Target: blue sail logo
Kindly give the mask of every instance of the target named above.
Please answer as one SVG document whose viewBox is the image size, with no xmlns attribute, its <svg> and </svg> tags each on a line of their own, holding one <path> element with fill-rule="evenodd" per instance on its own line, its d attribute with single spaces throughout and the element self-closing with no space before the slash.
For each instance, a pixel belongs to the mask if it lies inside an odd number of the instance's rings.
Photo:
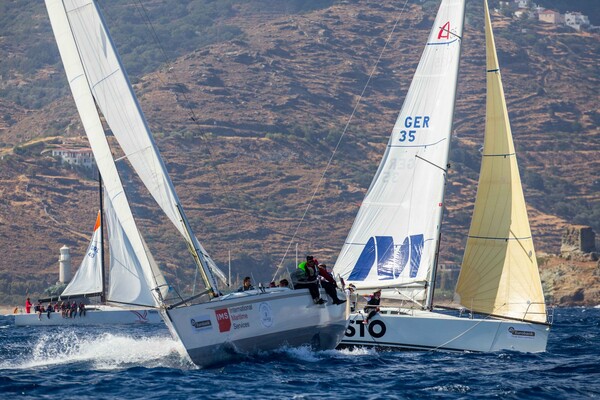
<svg viewBox="0 0 600 400">
<path fill-rule="evenodd" d="M 368 275 L 372 268 L 376 265 L 377 269 L 377 275 L 381 280 L 390 279 L 394 279 L 400 276 L 407 266 L 409 267 L 409 277 L 412 278 L 416 277 L 420 264 L 424 241 L 423 234 L 407 236 L 396 251 L 393 237 L 389 236 L 379 236 L 371 237 L 364 247 L 348 279 L 351 281 L 363 281 Z"/>
</svg>

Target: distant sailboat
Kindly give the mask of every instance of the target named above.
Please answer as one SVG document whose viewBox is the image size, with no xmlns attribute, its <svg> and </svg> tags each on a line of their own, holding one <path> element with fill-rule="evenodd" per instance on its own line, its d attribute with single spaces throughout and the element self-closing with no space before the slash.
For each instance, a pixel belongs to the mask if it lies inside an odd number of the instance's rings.
<svg viewBox="0 0 600 400">
<path fill-rule="evenodd" d="M 360 311 L 351 314 L 351 323 L 342 344 L 396 348 L 489 351 L 508 349 L 529 352 L 545 351 L 549 329 L 543 293 L 526 210 L 500 75 L 487 2 L 485 6 L 485 22 L 487 57 L 487 93 L 485 139 L 476 202 L 456 292 L 460 304 L 467 309 L 467 317 L 434 309 L 433 299 L 453 112 L 454 108 L 464 13 L 464 0 L 443 0 L 419 64 L 380 165 L 333 270 L 364 294 L 381 288 L 382 299 L 402 301 L 400 306 L 382 307 L 380 313 L 365 325 L 361 323 L 367 317 Z"/>
<path fill-rule="evenodd" d="M 117 217 L 112 203 L 108 197 L 103 195 L 101 189 L 101 204 L 105 212 L 98 212 L 93 234 L 82 263 L 69 283 L 59 296 L 45 299 L 41 299 L 42 303 L 80 302 L 84 298 L 91 299 L 95 302 L 86 305 L 86 315 L 82 318 L 78 312 L 76 318 L 62 318 L 60 311 L 49 314 L 19 314 L 15 315 L 15 324 L 23 326 L 78 325 L 101 325 L 151 323 L 162 323 L 162 319 L 156 308 L 155 299 L 140 285 L 140 276 L 143 276 L 143 270 Z M 107 227 L 107 234 L 110 259 L 108 272 L 104 268 L 103 226 Z M 167 287 L 160 271 L 156 268 L 156 279 L 161 282 L 162 292 L 166 296 Z"/>
<path fill-rule="evenodd" d="M 105 181 L 105 189 L 133 252 L 141 263 L 139 283 L 144 295 L 152 297 L 172 335 L 180 340 L 192 361 L 202 367 L 233 359 L 240 355 L 274 349 L 285 345 L 296 346 L 309 345 L 317 349 L 334 349 L 341 340 L 347 325 L 346 308 L 332 304 L 318 305 L 313 302 L 306 289 L 292 291 L 287 288 L 275 288 L 220 295 L 208 255 L 194 234 L 142 112 L 96 3 L 91 0 L 46 0 L 47 9 L 71 89 L 83 124 L 100 171 Z M 204 281 L 204 290 L 185 298 L 167 299 L 162 292 L 166 286 L 161 282 L 158 268 L 136 225 L 129 208 L 129 203 L 121 186 L 115 161 L 97 112 L 101 112 L 132 168 L 165 214 L 180 233 L 191 255 L 191 261 Z"/>
</svg>

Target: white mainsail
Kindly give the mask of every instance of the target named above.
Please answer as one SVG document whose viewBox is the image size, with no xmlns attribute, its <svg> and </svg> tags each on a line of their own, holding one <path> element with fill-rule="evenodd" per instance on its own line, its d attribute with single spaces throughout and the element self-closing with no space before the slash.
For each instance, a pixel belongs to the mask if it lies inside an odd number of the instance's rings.
<svg viewBox="0 0 600 400">
<path fill-rule="evenodd" d="M 99 211 L 91 240 L 83 260 L 74 276 L 61 294 L 61 297 L 77 296 L 82 295 L 99 294 L 103 291 L 102 260 L 101 253 L 102 239 L 101 216 Z"/>
<path fill-rule="evenodd" d="M 108 143 L 98 113 L 80 57 L 77 44 L 74 39 L 69 18 L 61 0 L 46 0 L 46 5 L 53 30 L 70 87 L 83 125 L 95 158 L 99 170 L 103 178 L 104 189 L 114 209 L 124 233 L 128 237 L 132 250 L 139 261 L 143 272 L 143 277 L 146 283 L 146 290 L 150 293 L 150 288 L 160 287 L 163 291 L 166 286 L 164 278 L 161 273 L 153 268 L 134 220 Z M 154 293 L 152 302 L 146 305 L 156 306 L 158 303 Z M 73 2 L 67 2 L 73 7 Z"/>
<path fill-rule="evenodd" d="M 335 265 L 334 271 L 359 289 L 385 288 L 383 296 L 424 301 L 434 273 L 443 206 L 443 200 L 459 63 L 464 13 L 464 0 L 443 0 L 425 48 L 388 143 L 385 153 Z"/>
<path fill-rule="evenodd" d="M 487 91 L 485 135 L 481 168 L 475 205 L 456 292 L 462 305 L 478 312 L 513 318 L 546 323 L 546 312 L 544 298 L 518 167 L 506 105 L 487 2 L 485 7 L 486 56 L 487 62 Z"/>
<path fill-rule="evenodd" d="M 132 166 L 155 200 L 184 238 L 200 269 L 208 289 L 216 289 L 216 282 L 199 243 L 193 234 L 167 171 L 130 84 L 105 24 L 93 0 L 63 0 L 64 8 L 71 34 L 75 41 L 78 59 L 85 71 L 88 87 L 95 101 Z"/>
</svg>

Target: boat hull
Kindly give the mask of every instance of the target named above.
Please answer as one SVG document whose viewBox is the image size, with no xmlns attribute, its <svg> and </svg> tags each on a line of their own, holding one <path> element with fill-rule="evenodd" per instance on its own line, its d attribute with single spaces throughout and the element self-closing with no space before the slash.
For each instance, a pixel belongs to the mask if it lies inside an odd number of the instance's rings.
<svg viewBox="0 0 600 400">
<path fill-rule="evenodd" d="M 432 350 L 493 352 L 506 350 L 535 353 L 545 351 L 550 327 L 544 324 L 489 318 L 475 318 L 461 317 L 428 311 L 388 309 L 382 308 L 381 313 L 372 318 L 367 326 L 363 324 L 364 317 L 363 313 L 351 313 L 350 322 L 344 338 L 341 343 L 341 347 L 361 346 L 383 348 L 413 350 Z"/>
<path fill-rule="evenodd" d="M 203 367 L 211 366 L 243 356 L 285 347 L 309 346 L 317 350 L 334 349 L 342 339 L 348 323 L 348 311 L 345 305 L 335 305 L 330 302 L 323 305 L 314 304 L 307 289 L 295 290 L 277 290 L 269 289 L 264 292 L 255 291 L 233 294 L 205 303 L 163 311 L 163 316 L 174 336 L 179 337 L 193 363 Z M 323 292 L 322 297 L 327 298 Z"/>
<path fill-rule="evenodd" d="M 163 322 L 159 312 L 153 309 L 125 309 L 117 307 L 107 306 L 95 306 L 88 309 L 84 317 L 77 316 L 72 318 L 63 318 L 59 312 L 51 313 L 49 319 L 46 313 L 42 313 L 40 317 L 36 313 L 26 314 L 15 314 L 15 325 L 20 326 L 55 326 L 59 325 L 70 326 L 112 325 L 119 324 L 158 324 Z"/>
</svg>

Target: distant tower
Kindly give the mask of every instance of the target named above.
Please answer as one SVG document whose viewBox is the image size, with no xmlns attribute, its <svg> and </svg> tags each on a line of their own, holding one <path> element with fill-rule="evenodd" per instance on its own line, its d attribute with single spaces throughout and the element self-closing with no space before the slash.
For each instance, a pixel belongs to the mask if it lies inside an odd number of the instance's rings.
<svg viewBox="0 0 600 400">
<path fill-rule="evenodd" d="M 70 248 L 65 245 L 60 249 L 59 268 L 59 283 L 67 283 L 71 280 L 72 276 L 71 261 L 70 252 Z"/>
</svg>

